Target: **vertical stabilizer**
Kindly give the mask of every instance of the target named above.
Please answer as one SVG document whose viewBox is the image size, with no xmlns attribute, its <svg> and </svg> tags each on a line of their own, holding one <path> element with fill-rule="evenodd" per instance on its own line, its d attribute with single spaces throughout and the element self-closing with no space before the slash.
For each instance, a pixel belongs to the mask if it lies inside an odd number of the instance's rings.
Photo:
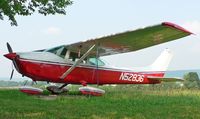
<svg viewBox="0 0 200 119">
<path fill-rule="evenodd" d="M 167 69 L 170 62 L 173 56 L 173 54 L 169 49 L 165 49 L 161 54 L 154 62 L 151 66 L 150 66 L 152 71 L 166 71 L 166 69 Z"/>
</svg>

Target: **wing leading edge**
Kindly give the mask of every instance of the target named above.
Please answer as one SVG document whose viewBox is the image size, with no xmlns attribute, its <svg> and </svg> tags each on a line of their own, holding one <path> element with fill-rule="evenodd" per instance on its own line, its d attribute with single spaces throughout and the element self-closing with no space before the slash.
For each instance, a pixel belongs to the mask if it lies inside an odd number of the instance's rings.
<svg viewBox="0 0 200 119">
<path fill-rule="evenodd" d="M 175 40 L 192 34 L 192 33 L 185 29 L 175 24 L 168 22 L 164 22 L 160 24 L 148 27 L 131 31 L 129 31 L 112 35 L 94 39 L 89 40 L 84 42 L 80 42 L 65 46 L 73 52 L 78 52 L 85 53 L 91 46 L 95 44 L 98 46 L 99 52 L 99 56 L 104 56 L 122 53 L 130 52 L 135 51 L 149 47 L 163 43 Z M 91 55 L 96 55 L 96 51 L 93 51 Z"/>
</svg>

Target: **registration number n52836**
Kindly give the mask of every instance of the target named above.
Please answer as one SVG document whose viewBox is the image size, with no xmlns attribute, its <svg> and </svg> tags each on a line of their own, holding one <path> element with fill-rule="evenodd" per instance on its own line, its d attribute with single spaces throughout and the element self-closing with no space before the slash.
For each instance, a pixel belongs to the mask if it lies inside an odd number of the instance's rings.
<svg viewBox="0 0 200 119">
<path fill-rule="evenodd" d="M 143 82 L 144 80 L 144 75 L 140 74 L 128 73 L 126 73 L 122 72 L 119 78 L 119 80 L 123 80 L 137 82 Z"/>
</svg>

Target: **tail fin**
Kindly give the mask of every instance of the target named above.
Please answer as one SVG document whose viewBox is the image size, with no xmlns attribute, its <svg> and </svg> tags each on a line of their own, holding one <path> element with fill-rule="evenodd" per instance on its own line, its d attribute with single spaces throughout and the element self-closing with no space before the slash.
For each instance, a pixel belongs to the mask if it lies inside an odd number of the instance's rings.
<svg viewBox="0 0 200 119">
<path fill-rule="evenodd" d="M 150 64 L 150 70 L 153 71 L 166 71 L 166 69 L 167 69 L 170 62 L 173 56 L 172 52 L 168 49 L 165 49 L 161 54 L 154 62 L 151 66 Z"/>
</svg>

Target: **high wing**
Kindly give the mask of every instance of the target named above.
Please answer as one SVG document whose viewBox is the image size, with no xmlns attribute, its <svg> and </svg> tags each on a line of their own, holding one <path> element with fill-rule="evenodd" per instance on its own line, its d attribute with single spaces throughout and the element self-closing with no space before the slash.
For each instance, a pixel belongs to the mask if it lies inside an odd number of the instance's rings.
<svg viewBox="0 0 200 119">
<path fill-rule="evenodd" d="M 83 54 L 93 45 L 99 46 L 98 49 L 99 56 L 104 56 L 122 53 L 130 52 L 135 51 L 152 46 L 163 43 L 175 40 L 189 35 L 192 34 L 192 33 L 181 27 L 175 24 L 168 22 L 164 22 L 160 24 L 148 27 L 126 32 L 116 34 L 99 38 L 89 40 L 68 45 L 64 46 L 72 52 L 80 53 Z M 92 51 L 94 52 L 91 52 L 91 55 L 96 55 L 96 51 Z"/>
</svg>

